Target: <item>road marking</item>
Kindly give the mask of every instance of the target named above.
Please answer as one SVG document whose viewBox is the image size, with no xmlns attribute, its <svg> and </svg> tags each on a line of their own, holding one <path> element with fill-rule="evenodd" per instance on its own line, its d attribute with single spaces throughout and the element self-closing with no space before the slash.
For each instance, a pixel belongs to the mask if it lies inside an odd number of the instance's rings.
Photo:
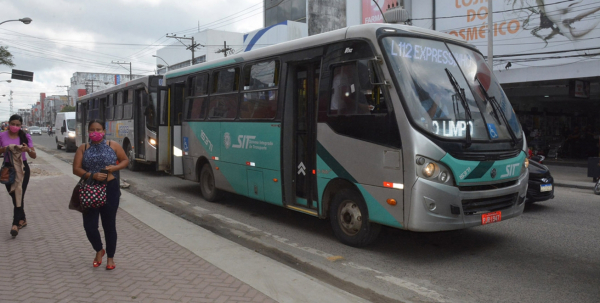
<svg viewBox="0 0 600 303">
<path fill-rule="evenodd" d="M 421 295 L 437 302 L 449 302 L 442 295 L 433 290 L 431 290 L 419 285 L 408 281 L 403 279 L 388 275 L 380 271 L 367 267 L 356 264 L 352 262 L 348 262 L 346 263 L 342 263 L 343 265 L 357 269 L 371 271 L 377 274 L 375 277 L 417 293 Z"/>
<path fill-rule="evenodd" d="M 196 211 L 202 212 L 206 212 L 210 211 L 208 209 L 204 209 L 204 208 L 198 206 L 194 206 L 193 209 L 197 210 Z"/>
</svg>

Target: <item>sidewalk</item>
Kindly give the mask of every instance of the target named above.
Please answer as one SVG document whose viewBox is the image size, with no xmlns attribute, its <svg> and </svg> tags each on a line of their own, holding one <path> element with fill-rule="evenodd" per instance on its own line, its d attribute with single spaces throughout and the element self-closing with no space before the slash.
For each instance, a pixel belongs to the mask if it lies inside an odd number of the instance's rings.
<svg viewBox="0 0 600 303">
<path fill-rule="evenodd" d="M 67 208 L 69 198 L 77 179 L 71 172 L 71 166 L 38 149 L 38 159 L 30 161 L 32 173 L 25 201 L 28 226 L 22 229 L 14 240 L 9 233 L 12 216 L 12 204 L 4 188 L 0 189 L 0 302 L 337 302 L 367 302 L 362 299 L 324 283 L 216 235 L 153 205 L 123 190 L 117 219 L 118 243 L 115 257 L 116 269 L 112 271 L 105 270 L 106 256 L 101 267 L 93 268 L 92 263 L 95 254 L 85 235 L 80 214 Z"/>
</svg>

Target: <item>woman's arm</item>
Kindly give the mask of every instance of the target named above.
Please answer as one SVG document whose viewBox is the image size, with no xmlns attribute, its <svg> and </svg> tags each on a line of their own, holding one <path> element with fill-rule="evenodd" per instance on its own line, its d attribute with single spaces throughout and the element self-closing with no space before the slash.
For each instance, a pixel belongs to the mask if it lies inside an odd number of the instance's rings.
<svg viewBox="0 0 600 303">
<path fill-rule="evenodd" d="M 27 149 L 25 150 L 30 158 L 35 159 L 36 159 L 37 155 L 35 150 L 34 145 L 32 141 L 31 136 L 32 135 L 28 134 L 26 136 L 28 140 Z"/>
<path fill-rule="evenodd" d="M 76 152 L 73 162 L 73 174 L 74 174 L 80 177 L 89 177 L 89 173 L 82 168 L 82 163 L 83 155 L 84 149 L 85 151 L 86 144 L 81 144 L 83 145 L 80 145 Z"/>
<path fill-rule="evenodd" d="M 112 149 L 115 151 L 119 164 L 117 165 L 110 165 L 106 167 L 107 170 L 112 173 L 113 172 L 123 169 L 127 167 L 129 162 L 128 158 L 122 147 L 117 143 L 113 141 L 112 142 L 117 144 L 110 144 Z"/>
</svg>

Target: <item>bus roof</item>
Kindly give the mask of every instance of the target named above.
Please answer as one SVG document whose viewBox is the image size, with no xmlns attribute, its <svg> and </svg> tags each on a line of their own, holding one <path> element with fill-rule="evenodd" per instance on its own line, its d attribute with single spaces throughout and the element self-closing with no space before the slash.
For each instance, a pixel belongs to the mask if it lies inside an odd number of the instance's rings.
<svg viewBox="0 0 600 303">
<path fill-rule="evenodd" d="M 134 86 L 141 83 L 147 83 L 149 82 L 151 77 L 163 77 L 159 75 L 149 75 L 143 77 L 137 78 L 121 84 L 114 86 L 85 95 L 77 98 L 77 101 L 80 101 L 84 99 L 87 99 L 103 95 L 107 93 L 107 92 L 119 90 L 126 87 L 133 86 Z"/>
<path fill-rule="evenodd" d="M 210 61 L 167 72 L 164 79 L 170 79 L 221 66 L 262 58 L 279 55 L 285 53 L 307 48 L 326 44 L 335 41 L 343 40 L 349 38 L 368 37 L 370 36 L 374 38 L 378 29 L 390 29 L 394 30 L 399 34 L 405 33 L 412 34 L 416 34 L 449 41 L 475 49 L 477 48 L 464 40 L 452 35 L 428 29 L 405 25 L 380 23 L 373 23 L 348 27 L 320 34 L 289 41 L 242 53 L 235 54 L 227 57 Z"/>
</svg>

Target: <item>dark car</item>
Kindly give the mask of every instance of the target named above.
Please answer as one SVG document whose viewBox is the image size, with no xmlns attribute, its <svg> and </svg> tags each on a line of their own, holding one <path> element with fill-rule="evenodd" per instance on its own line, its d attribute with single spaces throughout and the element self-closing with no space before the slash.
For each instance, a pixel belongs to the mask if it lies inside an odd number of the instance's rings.
<svg viewBox="0 0 600 303">
<path fill-rule="evenodd" d="M 526 197 L 526 203 L 531 204 L 537 202 L 548 200 L 554 198 L 554 181 L 549 170 L 546 166 L 535 161 L 531 160 L 528 168 L 529 172 L 529 176 L 528 187 Z"/>
</svg>

